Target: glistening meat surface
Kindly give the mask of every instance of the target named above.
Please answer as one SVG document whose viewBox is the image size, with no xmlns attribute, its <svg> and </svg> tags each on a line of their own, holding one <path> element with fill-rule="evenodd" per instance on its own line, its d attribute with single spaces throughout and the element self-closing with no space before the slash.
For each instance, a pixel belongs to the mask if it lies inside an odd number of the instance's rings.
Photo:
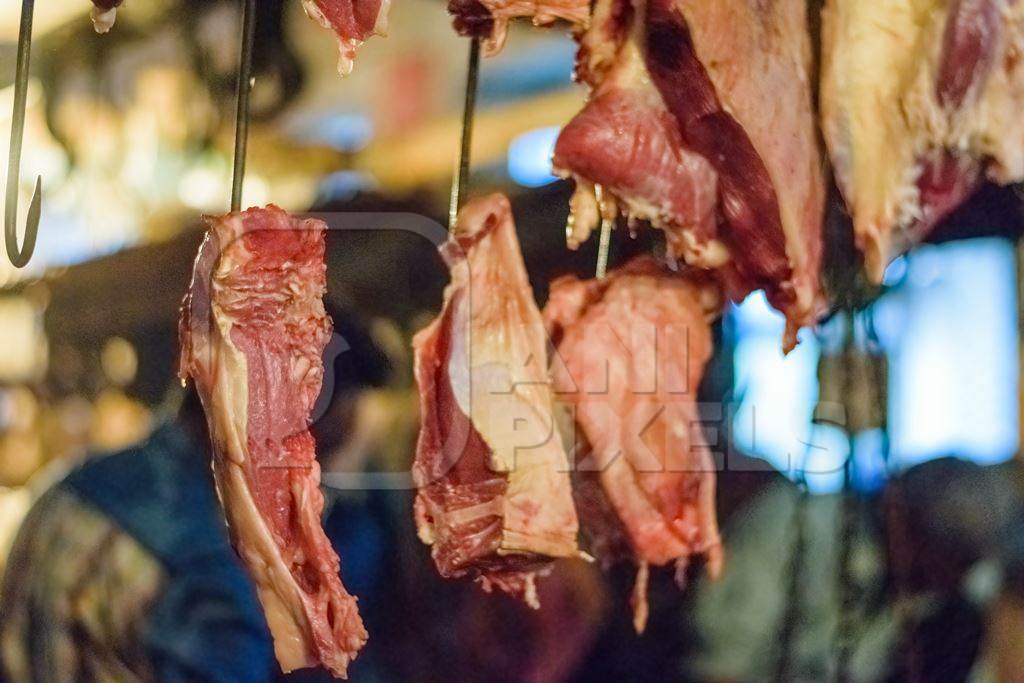
<svg viewBox="0 0 1024 683">
<path fill-rule="evenodd" d="M 420 394 L 421 424 L 413 472 L 417 486 L 416 515 L 420 538 L 432 546 L 432 557 L 444 577 L 474 576 L 488 591 L 495 587 L 536 605 L 535 577 L 553 558 L 576 555 L 577 518 L 572 501 L 567 459 L 553 419 L 553 401 L 548 382 L 544 328 L 525 271 L 507 199 L 499 194 L 473 201 L 460 212 L 454 234 L 441 250 L 452 274 L 441 315 L 414 338 L 415 372 Z"/>
<path fill-rule="evenodd" d="M 357 48 L 371 36 L 386 34 L 391 0 L 302 0 L 304 9 L 309 17 L 336 34 L 339 46 L 339 55 L 338 70 L 343 75 L 347 75 L 352 70 Z"/>
<path fill-rule="evenodd" d="M 839 185 L 853 219 L 855 233 L 869 276 L 879 282 L 889 259 L 927 234 L 935 224 L 969 197 L 985 179 L 1004 185 L 1024 180 L 1024 40 L 1024 4 L 1017 0 L 928 0 L 906 3 L 883 0 L 829 0 L 824 11 L 821 97 L 822 127 Z"/>
<path fill-rule="evenodd" d="M 674 563 L 681 573 L 692 556 L 705 555 L 710 573 L 719 572 L 722 554 L 715 512 L 715 467 L 701 431 L 696 392 L 712 350 L 710 323 L 720 312 L 723 301 L 719 288 L 705 277 L 685 277 L 663 270 L 651 257 L 642 257 L 609 274 L 605 280 L 582 281 L 570 276 L 554 281 L 544 316 L 556 352 L 551 366 L 556 398 L 570 407 L 576 423 L 577 500 L 585 533 L 592 539 L 590 550 L 603 559 L 626 552 L 640 565 L 634 598 L 635 626 L 641 631 L 646 620 L 646 566 Z"/>
<path fill-rule="evenodd" d="M 731 297 L 738 300 L 754 289 L 764 289 L 771 303 L 787 315 L 786 349 L 794 346 L 798 328 L 814 322 L 822 307 L 819 279 L 824 205 L 824 175 L 816 135 L 809 82 L 810 48 L 805 5 L 801 0 L 654 0 L 644 3 L 621 0 L 598 0 L 590 27 L 581 36 L 577 75 L 594 89 L 594 96 L 580 115 L 564 129 L 555 147 L 555 169 L 578 180 L 572 229 L 577 241 L 588 234 L 601 217 L 612 218 L 619 213 L 647 220 L 665 231 L 672 253 L 696 266 L 719 269 Z M 627 167 L 611 160 L 607 144 L 612 138 Z"/>
<path fill-rule="evenodd" d="M 334 675 L 345 677 L 349 665 L 367 638 L 354 598 L 346 591 L 339 577 L 340 563 L 319 523 L 323 504 L 313 438 L 308 429 L 310 413 L 321 386 L 324 371 L 321 356 L 332 330 L 322 302 L 326 283 L 324 225 L 321 221 L 295 219 L 273 205 L 212 219 L 198 256 L 181 320 L 181 376 L 193 378 L 205 409 L 214 451 L 213 471 L 235 547 L 253 577 L 273 636 L 276 655 L 284 671 L 323 663 Z"/>
</svg>

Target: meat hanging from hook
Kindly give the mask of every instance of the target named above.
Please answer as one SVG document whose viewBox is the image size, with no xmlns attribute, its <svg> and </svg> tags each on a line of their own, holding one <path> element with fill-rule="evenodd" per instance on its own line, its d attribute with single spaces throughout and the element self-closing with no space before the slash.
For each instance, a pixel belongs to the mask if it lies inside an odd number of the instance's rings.
<svg viewBox="0 0 1024 683">
<path fill-rule="evenodd" d="M 256 7 L 256 0 L 243 0 L 242 17 L 242 36 L 239 61 L 239 70 L 237 84 L 237 100 L 231 202 L 231 211 L 235 212 L 240 210 L 243 190 L 249 125 L 250 94 L 253 86 L 252 69 L 252 56 L 254 44 Z"/>
<path fill-rule="evenodd" d="M 16 268 L 23 268 L 28 264 L 35 250 L 41 213 L 41 176 L 37 178 L 28 212 L 22 247 L 18 246 L 17 223 L 18 196 L 20 177 L 20 165 L 26 112 L 31 41 L 34 9 L 34 0 L 22 0 L 22 8 L 17 53 L 13 109 L 8 161 L 4 224 L 6 250 L 11 264 Z"/>
</svg>

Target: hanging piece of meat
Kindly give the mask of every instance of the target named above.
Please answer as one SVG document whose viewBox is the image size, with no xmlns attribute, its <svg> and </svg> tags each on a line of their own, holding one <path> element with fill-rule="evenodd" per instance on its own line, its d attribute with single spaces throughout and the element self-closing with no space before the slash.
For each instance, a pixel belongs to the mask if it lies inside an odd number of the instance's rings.
<svg viewBox="0 0 1024 683">
<path fill-rule="evenodd" d="M 822 126 L 839 186 L 853 219 L 858 246 L 864 254 L 867 273 L 879 282 L 889 259 L 925 235 L 942 218 L 965 200 L 985 179 L 1007 185 L 1024 179 L 1024 4 L 1018 0 L 925 0 L 904 3 L 885 0 L 829 0 L 824 11 L 821 98 Z"/>
<path fill-rule="evenodd" d="M 640 566 L 634 593 L 634 626 L 642 632 L 647 616 L 646 589 L 648 566 L 674 564 L 681 578 L 691 557 L 704 555 L 709 573 L 717 576 L 723 560 L 715 510 L 715 467 L 701 429 L 696 393 L 712 351 L 710 322 L 720 315 L 724 301 L 719 287 L 704 274 L 679 275 L 661 268 L 652 257 L 639 257 L 601 280 L 582 281 L 570 276 L 554 281 L 543 318 L 556 349 L 551 370 L 557 400 L 569 406 L 576 424 L 576 500 L 585 536 L 590 538 L 589 552 L 606 562 L 627 555 Z"/>
<path fill-rule="evenodd" d="M 413 471 L 417 487 L 416 516 L 420 538 L 432 547 L 432 555 L 440 574 L 446 577 L 475 576 L 487 591 L 497 588 L 537 606 L 535 576 L 549 567 L 551 558 L 576 556 L 577 519 L 572 500 L 568 459 L 553 420 L 553 400 L 548 380 L 545 331 L 524 267 L 507 198 L 497 194 L 470 202 L 460 213 L 453 235 L 441 250 L 452 275 L 441 314 L 414 338 L 415 372 L 420 395 L 421 425 Z"/>
<path fill-rule="evenodd" d="M 123 4 L 124 0 L 92 0 L 94 6 L 91 11 L 91 17 L 95 31 L 100 34 L 107 33 L 114 25 L 116 18 L 117 9 Z"/>
<path fill-rule="evenodd" d="M 386 35 L 391 0 L 302 0 L 305 11 L 309 17 L 336 34 L 339 46 L 338 72 L 343 75 L 351 73 L 353 66 L 357 48 L 373 35 Z"/>
<path fill-rule="evenodd" d="M 819 281 L 824 205 L 824 177 L 809 83 L 811 53 L 804 0 L 597 0 L 589 28 L 579 35 L 577 77 L 593 89 L 586 108 L 564 128 L 555 146 L 555 172 L 577 180 L 569 232 L 570 247 L 583 242 L 600 221 L 623 213 L 632 220 L 643 219 L 664 230 L 672 255 L 698 267 L 718 269 L 730 297 L 738 300 L 754 289 L 764 289 L 770 302 L 787 316 L 786 349 L 795 345 L 797 329 L 814 322 L 822 307 Z"/>
<path fill-rule="evenodd" d="M 497 54 L 504 45 L 510 21 L 516 18 L 530 18 L 535 26 L 545 26 L 561 20 L 580 27 L 587 22 L 590 4 L 588 0 L 448 0 L 448 11 L 452 16 L 455 30 L 463 36 L 480 38 L 483 42 L 484 53 L 489 56 Z"/>
<path fill-rule="evenodd" d="M 367 638 L 354 598 L 346 591 L 339 577 L 339 561 L 319 523 L 324 501 L 319 485 L 320 471 L 307 423 L 324 375 L 321 354 L 332 332 L 322 301 L 326 282 L 324 225 L 321 221 L 296 219 L 273 205 L 213 219 L 198 255 L 189 292 L 183 306 L 181 326 L 181 375 L 193 378 L 206 413 L 214 451 L 213 472 L 235 547 L 254 579 L 274 641 L 276 657 L 285 671 L 321 663 L 341 678 Z"/>
</svg>

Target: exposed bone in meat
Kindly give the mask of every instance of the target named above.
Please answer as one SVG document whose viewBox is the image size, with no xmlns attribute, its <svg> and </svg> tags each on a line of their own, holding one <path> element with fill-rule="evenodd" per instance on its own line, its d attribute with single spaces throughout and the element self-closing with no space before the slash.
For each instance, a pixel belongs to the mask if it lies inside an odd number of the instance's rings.
<svg viewBox="0 0 1024 683">
<path fill-rule="evenodd" d="M 553 558 L 576 555 L 577 518 L 572 501 L 567 457 L 554 423 L 552 396 L 548 382 L 544 327 L 527 279 L 507 199 L 497 194 L 471 202 L 460 213 L 454 235 L 441 250 L 452 274 L 441 315 L 414 337 L 415 371 L 420 393 L 421 425 L 413 473 L 419 491 L 415 506 L 420 539 L 433 546 L 431 555 L 444 577 L 476 576 L 486 590 L 496 587 L 536 605 L 535 575 Z"/>
<path fill-rule="evenodd" d="M 577 427 L 577 503 L 585 534 L 591 538 L 590 551 L 603 560 L 627 554 L 640 565 L 634 601 L 636 630 L 642 630 L 646 619 L 646 566 L 674 563 L 681 574 L 692 556 L 705 555 L 710 574 L 717 575 L 723 559 L 714 506 L 715 467 L 702 434 L 697 404 L 697 388 L 712 351 L 710 321 L 719 315 L 724 301 L 718 287 L 704 275 L 684 277 L 661 268 L 651 257 L 640 257 L 601 280 L 582 281 L 568 276 L 552 282 L 550 298 L 543 315 L 556 351 L 551 370 L 557 399 L 571 406 Z"/>
<path fill-rule="evenodd" d="M 96 32 L 101 34 L 106 33 L 112 28 L 115 22 L 116 18 L 117 9 L 123 4 L 124 0 L 92 0 L 94 6 L 91 11 L 91 18 Z"/>
<path fill-rule="evenodd" d="M 351 73 L 357 49 L 360 45 L 373 35 L 386 35 L 391 0 L 302 0 L 304 8 L 308 16 L 336 34 L 339 46 L 338 72 L 343 75 Z"/>
<path fill-rule="evenodd" d="M 323 378 L 322 353 L 332 330 L 322 302 L 326 282 L 324 225 L 321 221 L 296 219 L 273 205 L 211 219 L 208 234 L 200 249 L 181 321 L 181 377 L 193 377 L 206 413 L 214 451 L 213 472 L 236 549 L 253 576 L 274 641 L 276 657 L 285 671 L 321 663 L 342 678 L 349 665 L 367 638 L 356 604 L 339 579 L 339 561 L 319 523 L 324 501 L 318 485 L 320 472 L 307 422 Z"/>
<path fill-rule="evenodd" d="M 560 19 L 575 25 L 584 25 L 588 19 L 589 9 L 589 0 L 448 0 L 448 11 L 453 17 L 455 30 L 462 35 L 480 38 L 483 42 L 485 55 L 491 56 L 500 51 L 506 41 L 509 22 L 516 17 L 530 18 L 535 26 L 548 25 Z"/>
<path fill-rule="evenodd" d="M 823 16 L 823 47 L 821 92 L 822 126 L 838 182 L 854 221 L 857 244 L 864 254 L 869 277 L 879 281 L 890 258 L 928 233 L 939 220 L 962 203 L 986 179 L 1005 185 L 1024 179 L 1024 43 L 1024 4 L 1016 0 L 923 0 L 915 3 L 886 0 L 828 0 Z"/>
<path fill-rule="evenodd" d="M 648 221 L 665 231 L 673 254 L 696 266 L 720 269 L 734 299 L 762 287 L 773 305 L 787 315 L 786 349 L 794 346 L 797 328 L 813 323 L 821 307 L 819 280 L 824 199 L 824 178 L 809 87 L 810 47 L 803 0 L 655 0 L 645 3 L 622 0 L 598 0 L 590 28 L 580 36 L 577 76 L 593 88 L 593 97 L 584 110 L 564 129 L 555 147 L 555 170 L 578 180 L 570 237 L 571 244 L 585 239 L 601 217 L 611 218 L 619 213 Z"/>
</svg>

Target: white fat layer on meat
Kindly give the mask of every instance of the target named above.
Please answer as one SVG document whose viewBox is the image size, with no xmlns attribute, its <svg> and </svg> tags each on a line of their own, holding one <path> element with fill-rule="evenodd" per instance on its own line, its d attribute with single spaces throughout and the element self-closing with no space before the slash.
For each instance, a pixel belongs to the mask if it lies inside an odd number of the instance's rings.
<svg viewBox="0 0 1024 683">
<path fill-rule="evenodd" d="M 194 361 L 209 364 L 203 369 L 213 388 L 206 411 L 211 417 L 210 428 L 220 453 L 227 456 L 219 461 L 214 468 L 217 490 L 228 519 L 228 524 L 238 549 L 251 573 L 273 637 L 275 654 L 284 671 L 288 671 L 313 665 L 317 662 L 305 645 L 311 637 L 306 617 L 302 610 L 305 597 L 283 560 L 273 536 L 259 512 L 247 482 L 246 471 L 252 466 L 247 449 L 248 396 L 247 377 L 247 359 L 231 340 L 232 320 L 217 303 L 223 275 L 234 268 L 228 259 L 220 259 L 214 278 L 211 307 L 214 324 L 209 336 L 193 335 L 193 343 L 209 339 L 194 351 Z M 231 232 L 240 235 L 240 227 Z"/>
<path fill-rule="evenodd" d="M 903 0 L 828 0 L 823 23 L 825 45 L 822 78 L 823 129 L 840 185 L 853 216 L 859 245 L 864 252 L 869 275 L 879 280 L 896 246 L 905 245 L 899 233 L 923 217 L 918 183 L 926 157 L 947 151 L 988 161 L 987 175 L 995 181 L 1006 185 L 1024 179 L 1024 71 L 1011 55 L 1024 55 L 1024 4 L 1001 4 L 1005 28 L 994 53 L 993 68 L 988 78 L 973 83 L 961 106 L 952 112 L 938 102 L 936 87 L 950 3 L 934 0 L 907 3 Z"/>
<path fill-rule="evenodd" d="M 91 17 L 95 32 L 100 34 L 104 34 L 110 31 L 116 21 L 117 8 L 112 8 L 108 10 L 104 10 L 94 5 L 91 11 Z"/>
</svg>

